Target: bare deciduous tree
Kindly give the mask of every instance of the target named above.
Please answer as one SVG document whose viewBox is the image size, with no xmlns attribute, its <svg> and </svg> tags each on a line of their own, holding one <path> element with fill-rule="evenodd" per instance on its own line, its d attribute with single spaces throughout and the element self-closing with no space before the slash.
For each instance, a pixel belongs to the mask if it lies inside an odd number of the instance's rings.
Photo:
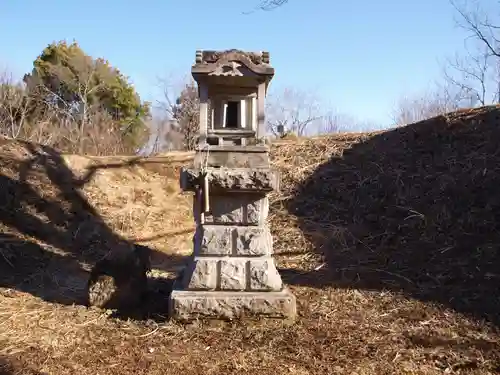
<svg viewBox="0 0 500 375">
<path fill-rule="evenodd" d="M 152 155 L 164 152 L 179 150 L 183 149 L 183 136 L 178 127 L 175 121 L 166 116 L 162 113 L 159 113 L 151 120 L 149 125 L 151 130 L 151 135 L 149 140 L 140 151 L 140 154 L 145 155 Z"/>
<path fill-rule="evenodd" d="M 444 88 L 440 88 L 433 91 L 421 93 L 420 95 L 406 96 L 400 99 L 393 113 L 393 120 L 396 125 L 400 126 L 420 121 L 443 114 L 456 110 L 460 107 L 461 98 L 460 91 L 457 94 Z"/>
<path fill-rule="evenodd" d="M 500 21 L 494 12 L 489 11 L 484 8 L 484 3 L 478 0 L 449 0 L 458 16 L 457 24 L 469 35 L 465 40 L 465 49 L 453 59 L 448 61 L 445 71 L 445 77 L 449 83 L 453 85 L 461 91 L 462 100 L 467 100 L 469 106 L 475 106 L 476 104 L 485 105 L 495 102 L 500 102 Z"/>
<path fill-rule="evenodd" d="M 162 126 L 168 126 L 168 129 L 160 129 L 168 139 L 162 139 L 161 143 L 171 143 L 173 142 L 178 143 L 182 138 L 182 146 L 173 146 L 176 148 L 181 148 L 185 150 L 192 150 L 195 148 L 198 135 L 199 125 L 199 102 L 197 85 L 192 79 L 172 84 L 170 80 L 164 79 L 159 79 L 160 85 L 163 91 L 163 98 L 158 101 L 158 106 L 164 119 Z"/>
<path fill-rule="evenodd" d="M 447 81 L 458 89 L 461 93 L 462 98 L 469 101 L 471 107 L 477 104 L 484 105 L 488 103 L 490 99 L 495 99 L 489 97 L 488 84 L 489 80 L 490 62 L 489 57 L 487 53 L 472 53 L 467 50 L 465 56 L 456 55 L 454 61 L 449 60 L 448 65 L 449 65 L 444 74 Z"/>
<path fill-rule="evenodd" d="M 55 95 L 42 85 L 28 94 L 24 83 L 16 82 L 11 75 L 4 73 L 0 78 L 0 134 L 13 139 L 20 138 L 33 142 L 54 147 L 66 152 L 75 153 L 89 153 L 97 155 L 110 154 L 127 154 L 133 152 L 123 141 L 121 128 L 123 124 L 114 120 L 111 115 L 96 105 L 92 105 L 85 100 L 84 105 L 74 109 L 71 105 L 62 105 L 60 100 L 56 101 L 49 100 L 50 97 Z M 89 86 L 84 82 L 78 92 L 82 97 L 89 93 Z M 32 92 L 40 93 L 39 97 Z"/>
<path fill-rule="evenodd" d="M 325 116 L 324 116 L 320 130 L 320 133 L 327 134 L 335 133 L 339 132 L 340 129 L 342 125 L 341 124 L 344 120 L 341 115 L 332 111 Z"/>
<path fill-rule="evenodd" d="M 317 96 L 307 92 L 291 88 L 285 88 L 281 93 L 268 96 L 266 104 L 267 122 L 267 127 L 269 132 L 278 137 L 283 137 L 290 133 L 294 133 L 298 136 L 303 136 L 309 133 L 318 131 L 318 129 L 313 129 L 315 125 L 319 127 L 324 116 L 321 111 L 321 105 Z"/>
<path fill-rule="evenodd" d="M 362 123 L 363 122 L 357 121 L 352 116 L 332 110 L 325 115 L 322 120 L 320 128 L 318 130 L 318 134 L 328 134 L 344 132 L 352 131 L 357 128 L 363 128 Z"/>
<path fill-rule="evenodd" d="M 183 144 L 185 150 L 194 150 L 197 142 L 199 130 L 199 101 L 197 85 L 193 80 L 190 83 L 186 84 L 176 101 L 174 109 L 173 118 L 177 123 L 180 131 L 183 135 Z"/>
<path fill-rule="evenodd" d="M 30 100 L 25 94 L 25 89 L 21 82 L 16 83 L 11 75 L 5 72 L 0 75 L 0 133 L 11 138 L 18 138 L 21 134 L 27 122 Z"/>
</svg>

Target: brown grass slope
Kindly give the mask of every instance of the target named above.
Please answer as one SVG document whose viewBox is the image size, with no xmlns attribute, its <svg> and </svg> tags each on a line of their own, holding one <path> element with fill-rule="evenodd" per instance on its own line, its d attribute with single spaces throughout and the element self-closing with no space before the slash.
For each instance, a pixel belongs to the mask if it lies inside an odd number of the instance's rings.
<svg viewBox="0 0 500 375">
<path fill-rule="evenodd" d="M 304 235 L 330 266 L 323 277 L 302 280 L 317 286 L 329 284 L 343 287 L 395 291 L 426 301 L 434 301 L 500 325 L 500 299 L 492 298 L 498 291 L 500 279 L 500 192 L 500 110 L 492 107 L 454 113 L 383 133 L 344 138 L 343 144 L 326 139 L 305 143 L 301 146 L 279 147 L 275 154 L 276 161 L 285 171 L 285 199 L 282 203 L 296 218 L 300 231 L 299 238 Z M 294 243 L 298 242 L 291 236 L 287 236 Z"/>
<path fill-rule="evenodd" d="M 93 263 L 102 258 L 110 251 L 125 244 L 136 243 L 151 249 L 155 263 L 177 264 L 181 257 L 174 254 L 168 256 L 160 250 L 167 248 L 183 251 L 188 250 L 189 245 L 186 240 L 192 228 L 190 200 L 178 197 L 177 164 L 168 162 L 168 157 L 146 163 L 136 158 L 97 158 L 63 155 L 48 147 L 3 139 L 0 145 L 0 164 L 2 172 L 0 176 L 0 220 L 3 229 L 1 255 L 4 261 L 0 266 L 2 283 L 15 285 L 18 289 L 34 293 L 45 299 L 63 303 L 81 302 L 83 287 L 82 280 L 88 277 L 85 273 Z"/>
<path fill-rule="evenodd" d="M 272 195 L 271 221 L 280 271 L 299 301 L 299 316 L 296 324 L 287 327 L 275 322 L 247 325 L 240 324 L 180 326 L 164 318 L 170 278 L 176 272 L 191 249 L 192 222 L 190 197 L 178 193 L 178 166 L 187 163 L 192 154 L 179 154 L 147 159 L 127 158 L 93 158 L 62 155 L 47 147 L 5 140 L 0 143 L 0 220 L 2 227 L 0 254 L 0 373 L 100 374 L 251 374 L 491 374 L 500 372 L 500 325 L 498 253 L 499 169 L 500 109 L 489 107 L 455 113 L 394 130 L 369 134 L 347 134 L 275 144 L 272 151 L 273 163 L 283 174 L 282 192 Z M 149 248 L 154 255 L 150 297 L 136 314 L 122 315 L 81 306 L 89 266 L 119 244 L 136 243 Z"/>
</svg>

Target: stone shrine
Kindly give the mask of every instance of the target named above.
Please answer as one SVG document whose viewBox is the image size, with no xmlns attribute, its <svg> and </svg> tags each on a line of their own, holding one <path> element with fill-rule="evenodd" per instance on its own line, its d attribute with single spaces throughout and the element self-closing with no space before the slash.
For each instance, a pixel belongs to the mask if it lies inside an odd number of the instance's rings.
<svg viewBox="0 0 500 375">
<path fill-rule="evenodd" d="M 270 167 L 269 148 L 265 135 L 265 96 L 274 71 L 269 62 L 269 52 L 251 53 L 236 50 L 222 51 L 196 51 L 196 62 L 192 67 L 192 75 L 197 83 L 200 102 L 200 128 L 193 168 L 183 168 L 180 181 L 182 190 L 194 192 L 193 207 L 196 229 L 193 239 L 194 250 L 189 263 L 175 283 L 169 302 L 170 314 L 173 319 L 188 321 L 199 318 L 229 319 L 259 317 L 294 319 L 296 314 L 296 301 L 294 295 L 285 287 L 277 270 L 273 256 L 273 241 L 267 221 L 269 206 L 268 194 L 279 187 L 279 173 Z"/>
</svg>

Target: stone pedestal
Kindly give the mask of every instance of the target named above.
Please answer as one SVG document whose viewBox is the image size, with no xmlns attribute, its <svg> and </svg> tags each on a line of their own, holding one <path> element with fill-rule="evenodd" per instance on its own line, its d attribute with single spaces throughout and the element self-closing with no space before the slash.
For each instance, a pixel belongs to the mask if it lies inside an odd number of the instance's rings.
<svg viewBox="0 0 500 375">
<path fill-rule="evenodd" d="M 217 153 L 222 147 L 214 147 L 214 151 L 206 169 L 209 188 L 209 211 L 202 214 L 203 203 L 200 195 L 195 195 L 193 207 L 196 224 L 196 231 L 193 239 L 194 249 L 190 262 L 175 285 L 169 304 L 172 319 L 189 320 L 201 318 L 231 319 L 253 317 L 264 317 L 292 319 L 296 316 L 296 299 L 284 286 L 275 264 L 273 256 L 273 241 L 267 222 L 269 204 L 267 193 L 279 188 L 279 174 L 269 167 L 268 154 L 266 148 L 257 153 L 247 152 L 248 146 L 237 150 L 233 146 L 230 154 L 238 160 L 248 159 L 250 166 L 255 158 L 259 163 L 259 167 L 216 167 L 218 155 L 227 159 L 228 153 Z M 181 174 L 181 188 L 186 191 L 198 191 L 200 182 L 198 169 L 184 169 Z"/>
</svg>

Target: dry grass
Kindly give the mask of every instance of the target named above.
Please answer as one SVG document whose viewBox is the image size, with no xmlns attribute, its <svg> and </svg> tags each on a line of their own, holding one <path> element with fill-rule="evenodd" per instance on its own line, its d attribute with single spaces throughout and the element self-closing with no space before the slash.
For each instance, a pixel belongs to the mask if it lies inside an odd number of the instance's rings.
<svg viewBox="0 0 500 375">
<path fill-rule="evenodd" d="M 283 191 L 272 196 L 271 224 L 275 235 L 275 248 L 283 276 L 298 299 L 299 318 L 291 327 L 270 321 L 246 326 L 238 323 L 218 325 L 197 323 L 186 327 L 160 318 L 165 309 L 165 295 L 155 290 L 155 310 L 137 320 L 111 316 L 111 312 L 83 308 L 78 302 L 88 266 L 119 239 L 140 240 L 156 252 L 155 279 L 166 278 L 181 266 L 182 256 L 191 250 L 190 197 L 178 194 L 177 168 L 193 156 L 185 153 L 160 164 L 168 155 L 150 159 L 66 157 L 62 166 L 56 155 L 43 158 L 37 150 L 28 151 L 26 145 L 4 141 L 0 149 L 2 173 L 0 206 L 4 232 L 0 270 L 0 354 L 5 360 L 5 373 L 90 374 L 231 374 L 491 374 L 500 372 L 498 277 L 498 215 L 500 204 L 495 188 L 500 178 L 498 163 L 498 109 L 488 108 L 455 114 L 387 132 L 368 134 L 348 134 L 276 144 L 273 149 L 273 162 L 283 173 Z M 15 182 L 25 177 L 34 191 L 28 191 Z M 26 162 L 35 155 L 37 159 L 26 174 Z"/>
</svg>

